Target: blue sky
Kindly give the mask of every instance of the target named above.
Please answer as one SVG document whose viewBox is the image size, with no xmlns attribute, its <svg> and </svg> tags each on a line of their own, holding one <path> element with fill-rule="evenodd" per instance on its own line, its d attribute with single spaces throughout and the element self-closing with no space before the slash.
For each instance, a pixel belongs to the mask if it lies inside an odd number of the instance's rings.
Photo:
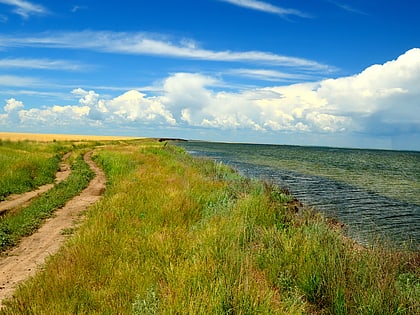
<svg viewBox="0 0 420 315">
<path fill-rule="evenodd" d="M 0 131 L 170 137 L 218 141 L 420 150 L 420 23 L 418 17 L 420 2 L 409 0 L 266 0 L 157 0 L 87 1 L 0 0 Z"/>
</svg>

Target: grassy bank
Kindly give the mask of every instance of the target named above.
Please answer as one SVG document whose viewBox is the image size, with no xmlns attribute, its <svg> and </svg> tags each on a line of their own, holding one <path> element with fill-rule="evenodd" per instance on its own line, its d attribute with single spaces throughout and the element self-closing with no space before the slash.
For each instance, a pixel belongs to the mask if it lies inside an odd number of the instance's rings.
<svg viewBox="0 0 420 315">
<path fill-rule="evenodd" d="M 48 191 L 32 201 L 31 204 L 18 210 L 4 215 L 0 217 L 0 252 L 17 244 L 22 237 L 32 234 L 35 230 L 39 228 L 43 221 L 47 218 L 51 216 L 56 209 L 63 206 L 66 202 L 79 193 L 82 189 L 86 187 L 94 175 L 87 164 L 83 160 L 83 156 L 76 153 L 72 156 L 73 161 L 71 165 L 72 171 L 70 175 L 65 181 L 61 182 Z"/>
<path fill-rule="evenodd" d="M 128 145 L 108 146 L 97 152 L 96 161 L 103 166 L 108 178 L 108 186 L 104 198 L 89 210 L 84 223 L 65 247 L 48 261 L 47 267 L 33 279 L 19 288 L 14 299 L 7 302 L 7 307 L 0 311 L 4 314 L 296 314 L 314 313 L 337 314 L 418 314 L 420 295 L 419 255 L 415 253 L 389 252 L 384 248 L 360 249 L 344 238 L 320 216 L 309 211 L 296 212 L 286 204 L 292 199 L 275 186 L 243 178 L 224 165 L 192 158 L 180 149 L 155 143 L 140 143 Z"/>
</svg>

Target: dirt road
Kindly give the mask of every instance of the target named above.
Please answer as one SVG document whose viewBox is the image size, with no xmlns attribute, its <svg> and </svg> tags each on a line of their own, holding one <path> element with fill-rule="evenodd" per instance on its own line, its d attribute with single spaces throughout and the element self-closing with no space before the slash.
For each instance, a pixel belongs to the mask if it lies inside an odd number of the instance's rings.
<svg viewBox="0 0 420 315">
<path fill-rule="evenodd" d="M 46 257 L 56 253 L 66 238 L 61 231 L 72 227 L 78 217 L 78 214 L 94 203 L 99 200 L 105 189 L 106 178 L 102 170 L 95 165 L 91 158 L 91 153 L 85 154 L 85 160 L 90 166 L 96 174 L 95 178 L 91 181 L 87 188 L 82 191 L 81 194 L 72 199 L 62 208 L 57 210 L 52 218 L 48 219 L 37 232 L 21 241 L 19 245 L 0 257 L 0 307 L 3 300 L 11 296 L 19 283 L 34 275 L 38 269 L 44 262 Z"/>
</svg>

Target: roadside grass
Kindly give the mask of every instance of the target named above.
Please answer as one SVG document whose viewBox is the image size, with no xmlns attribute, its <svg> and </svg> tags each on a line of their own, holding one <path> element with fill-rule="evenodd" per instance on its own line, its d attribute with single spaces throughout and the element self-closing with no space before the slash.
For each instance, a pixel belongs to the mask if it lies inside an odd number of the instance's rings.
<svg viewBox="0 0 420 315">
<path fill-rule="evenodd" d="M 345 238 L 320 215 L 307 209 L 296 212 L 288 203 L 293 199 L 276 186 L 244 178 L 224 165 L 201 159 L 194 159 L 179 148 L 153 143 L 109 146 L 97 151 L 96 160 L 107 173 L 108 183 L 104 198 L 87 211 L 84 223 L 58 254 L 50 258 L 44 269 L 35 277 L 19 287 L 14 298 L 6 302 L 0 314 L 307 314 L 418 314 L 420 310 L 420 278 L 418 253 L 392 251 L 379 245 L 371 248 L 361 248 Z"/>
<path fill-rule="evenodd" d="M 22 237 L 32 234 L 36 230 L 37 230 L 45 219 L 53 215 L 54 210 L 64 205 L 69 200 L 77 194 L 88 185 L 94 174 L 83 160 L 83 156 L 80 154 L 74 154 L 71 158 L 72 162 L 71 165 L 72 171 L 68 178 L 64 181 L 59 183 L 50 190 L 33 200 L 29 205 L 11 213 L 7 213 L 0 217 L 0 252 L 17 244 Z"/>
<path fill-rule="evenodd" d="M 21 193 L 32 190 L 41 185 L 54 182 L 55 174 L 58 169 L 58 165 L 61 157 L 64 153 L 62 145 L 56 144 L 39 144 L 26 141 L 17 142 L 5 141 L 0 140 L 0 171 L 0 201 L 5 199 L 8 195 L 16 193 Z"/>
</svg>

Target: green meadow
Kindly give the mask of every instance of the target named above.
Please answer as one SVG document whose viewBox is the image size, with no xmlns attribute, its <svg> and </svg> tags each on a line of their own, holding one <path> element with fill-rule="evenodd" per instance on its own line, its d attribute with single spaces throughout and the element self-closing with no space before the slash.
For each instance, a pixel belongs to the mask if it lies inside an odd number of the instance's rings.
<svg viewBox="0 0 420 315">
<path fill-rule="evenodd" d="M 46 264 L 36 276 L 18 287 L 14 298 L 5 302 L 0 314 L 420 314 L 420 257 L 418 252 L 392 250 L 382 245 L 362 247 L 345 238 L 338 227 L 311 209 L 296 209 L 293 205 L 293 197 L 272 184 L 243 177 L 227 166 L 210 160 L 193 158 L 182 149 L 152 140 L 136 140 L 97 146 L 93 158 L 105 171 L 107 178 L 107 188 L 103 198 L 85 212 L 83 222 L 57 254 L 49 258 Z"/>
<path fill-rule="evenodd" d="M 63 147 L 57 144 L 44 144 L 26 141 L 21 141 L 17 142 L 0 140 L 0 201 L 5 199 L 9 194 L 22 193 L 34 189 L 41 185 L 54 182 L 54 180 L 60 159 L 63 154 Z"/>
</svg>

